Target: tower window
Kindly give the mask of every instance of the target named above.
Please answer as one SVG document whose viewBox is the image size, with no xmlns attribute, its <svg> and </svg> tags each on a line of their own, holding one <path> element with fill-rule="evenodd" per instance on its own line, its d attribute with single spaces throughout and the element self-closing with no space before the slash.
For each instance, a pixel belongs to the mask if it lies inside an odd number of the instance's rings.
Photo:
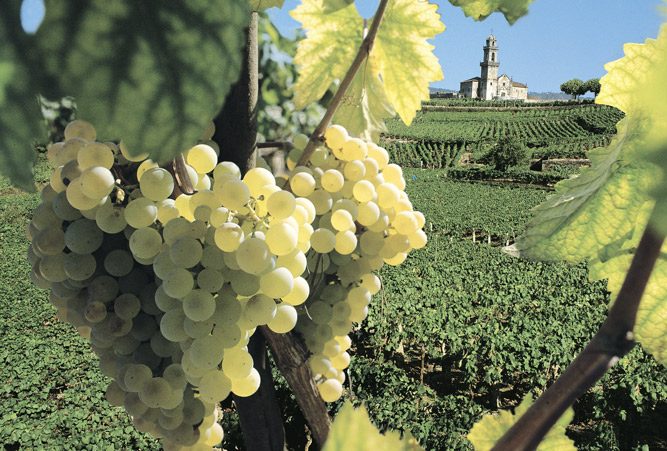
<svg viewBox="0 0 667 451">
<path fill-rule="evenodd" d="M 492 53 L 492 61 L 495 62 L 495 53 Z"/>
</svg>

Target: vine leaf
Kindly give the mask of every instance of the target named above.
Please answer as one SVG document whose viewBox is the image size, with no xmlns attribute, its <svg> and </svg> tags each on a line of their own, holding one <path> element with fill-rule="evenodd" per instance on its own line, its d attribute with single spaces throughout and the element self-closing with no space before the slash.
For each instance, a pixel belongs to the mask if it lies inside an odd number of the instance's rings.
<svg viewBox="0 0 667 451">
<path fill-rule="evenodd" d="M 507 250 L 511 253 L 533 259 L 578 261 L 588 257 L 590 264 L 590 278 L 595 279 L 609 278 L 608 287 L 613 293 L 617 293 L 623 282 L 639 239 L 647 224 L 651 211 L 664 212 L 667 208 L 667 182 L 664 176 L 667 165 L 666 106 L 660 102 L 667 101 L 663 88 L 654 89 L 659 81 L 666 81 L 664 72 L 667 67 L 667 28 L 663 24 L 657 40 L 649 39 L 643 44 L 628 44 L 624 45 L 625 57 L 606 65 L 608 73 L 600 80 L 602 88 L 596 102 L 618 107 L 627 115 L 617 126 L 618 134 L 607 149 L 590 150 L 591 168 L 581 173 L 579 177 L 558 183 L 555 195 L 536 208 L 536 216 L 528 225 L 526 232 Z M 652 353 L 663 365 L 667 362 L 667 258 L 667 245 L 656 264 L 639 307 L 634 333 L 646 351 Z M 652 226 L 664 233 L 667 214 L 663 214 Z"/>
<path fill-rule="evenodd" d="M 362 41 L 363 20 L 359 15 L 353 3 L 349 3 L 344 0 L 305 0 L 289 14 L 296 20 L 301 21 L 307 37 L 299 43 L 294 63 L 300 66 L 299 77 L 294 87 L 294 103 L 296 109 L 302 109 L 322 97 L 336 79 L 342 79 L 350 66 Z"/>
<path fill-rule="evenodd" d="M 454 6 L 460 6 L 467 17 L 471 17 L 477 21 L 481 21 L 485 19 L 494 12 L 498 11 L 504 14 L 507 21 L 512 24 L 521 17 L 528 13 L 528 5 L 535 0 L 448 0 Z"/>
<path fill-rule="evenodd" d="M 476 423 L 468 434 L 468 438 L 473 444 L 476 451 L 489 451 L 493 446 L 502 436 L 507 431 L 516 423 L 519 417 L 525 413 L 533 402 L 532 395 L 529 394 L 515 410 L 514 414 L 508 411 L 501 411 L 497 416 L 490 414 L 485 415 L 481 420 Z M 566 436 L 565 432 L 567 425 L 571 422 L 574 417 L 574 411 L 570 406 L 561 417 L 545 436 L 543 440 L 537 448 L 537 451 L 577 451 L 573 441 Z"/>
<path fill-rule="evenodd" d="M 421 109 L 421 100 L 430 100 L 429 83 L 443 79 L 442 69 L 432 51 L 434 46 L 425 41 L 446 30 L 437 12 L 437 5 L 432 5 L 428 1 L 398 0 L 390 0 L 371 55 L 377 58 L 380 74 L 384 83 L 388 98 L 403 121 L 409 126 L 414 118 L 417 110 Z M 397 64 L 397 61 L 409 62 L 409 64 Z"/>
<path fill-rule="evenodd" d="M 261 12 L 265 11 L 267 9 L 274 7 L 281 8 L 283 5 L 285 0 L 249 0 L 250 7 L 252 11 Z"/>
<path fill-rule="evenodd" d="M 402 439 L 398 432 L 390 431 L 383 435 L 378 430 L 371 422 L 364 406 L 355 409 L 350 402 L 346 402 L 336 416 L 322 451 L 345 451 L 349 450 L 364 451 L 390 450 L 403 451 L 424 451 L 416 440 L 409 432 L 405 433 Z"/>
<path fill-rule="evenodd" d="M 387 97 L 384 85 L 380 77 L 375 60 L 371 56 L 357 73 L 333 119 L 334 122 L 343 126 L 353 135 L 368 141 L 378 142 L 381 133 L 387 131 L 383 118 L 395 116 L 395 112 Z"/>
<path fill-rule="evenodd" d="M 177 2 L 119 0 L 112 2 L 101 0 L 63 2 L 52 0 L 46 3 L 46 16 L 36 35 L 46 71 L 57 80 L 60 94 L 75 96 L 80 117 L 93 123 L 103 139 L 123 139 L 132 154 L 147 152 L 153 160 L 164 162 L 196 143 L 207 123 L 218 113 L 231 86 L 240 74 L 245 29 L 249 21 L 249 6 L 246 0 L 200 0 Z"/>
<path fill-rule="evenodd" d="M 28 37 L 19 25 L 19 2 L 3 2 L 0 6 L 0 68 L 0 171 L 11 179 L 16 186 L 29 191 L 34 191 L 33 176 L 33 166 L 36 154 L 32 145 L 33 141 L 45 135 L 36 94 L 32 90 L 31 86 L 35 81 L 36 74 L 27 51 Z"/>
</svg>

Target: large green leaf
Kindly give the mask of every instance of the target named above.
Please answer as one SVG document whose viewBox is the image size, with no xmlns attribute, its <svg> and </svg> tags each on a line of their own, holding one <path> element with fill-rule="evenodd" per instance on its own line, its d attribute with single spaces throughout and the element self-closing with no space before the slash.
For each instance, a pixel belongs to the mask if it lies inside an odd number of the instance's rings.
<svg viewBox="0 0 667 451">
<path fill-rule="evenodd" d="M 249 6 L 247 0 L 198 0 L 178 2 L 120 0 L 60 1 L 52 0 L 46 2 L 46 16 L 36 35 L 44 61 L 44 69 L 57 80 L 60 93 L 75 96 L 80 117 L 93 123 L 103 139 L 123 139 L 132 153 L 148 152 L 154 160 L 165 161 L 194 144 L 207 124 L 219 111 L 230 88 L 240 73 L 245 28 L 249 20 Z"/>
<path fill-rule="evenodd" d="M 0 7 L 0 77 L 0 171 L 11 179 L 14 184 L 26 190 L 34 190 L 33 177 L 33 165 L 36 155 L 32 143 L 45 134 L 40 120 L 41 116 L 36 94 L 32 89 L 38 75 L 33 66 L 29 47 L 30 39 L 20 27 L 19 12 L 20 2 L 1 2 Z"/>
<path fill-rule="evenodd" d="M 346 402 L 336 416 L 322 451 L 377 451 L 381 450 L 404 451 L 424 451 L 416 440 L 409 432 L 405 433 L 402 439 L 398 432 L 390 431 L 383 435 L 378 430 L 370 421 L 368 414 L 363 406 L 355 409 L 350 402 Z"/>
<path fill-rule="evenodd" d="M 416 113 L 421 107 L 421 101 L 430 99 L 429 83 L 444 79 L 441 67 L 432 51 L 434 47 L 426 41 L 445 30 L 436 6 L 426 1 L 400 0 L 391 0 L 388 5 L 371 55 L 377 58 L 380 74 L 384 83 L 388 98 L 394 108 L 406 125 L 410 125 Z"/>
<path fill-rule="evenodd" d="M 514 414 L 508 411 L 502 411 L 497 415 L 488 414 L 475 424 L 468 435 L 468 439 L 473 443 L 476 451 L 489 451 L 493 446 L 517 421 L 529 408 L 532 403 L 532 396 L 528 395 L 516 409 Z M 572 420 L 574 416 L 574 410 L 570 407 L 565 412 L 552 428 L 551 428 L 537 448 L 537 451 L 576 451 L 573 441 L 565 435 L 565 430 L 567 426 Z"/>
<path fill-rule="evenodd" d="M 535 0 L 448 0 L 454 6 L 460 6 L 466 16 L 471 17 L 475 20 L 480 21 L 485 19 L 492 13 L 497 11 L 503 13 L 507 21 L 512 24 L 521 17 L 528 13 L 528 5 Z"/>
<path fill-rule="evenodd" d="M 368 141 L 378 142 L 381 133 L 387 131 L 386 125 L 383 118 L 395 116 L 395 112 L 387 97 L 384 86 L 376 66 L 374 58 L 369 58 L 357 73 L 333 119 L 334 122 L 343 126 L 353 135 Z"/>
<path fill-rule="evenodd" d="M 311 103 L 321 98 L 335 80 L 343 78 L 352 63 L 361 43 L 364 24 L 354 5 L 343 0 L 304 0 L 297 8 L 290 13 L 294 19 L 302 22 L 307 37 L 299 43 L 294 63 L 300 66 L 299 77 L 294 87 L 295 93 L 294 102 L 296 109 L 302 109 Z"/>
<path fill-rule="evenodd" d="M 275 7 L 280 8 L 283 6 L 284 0 L 249 0 L 250 7 L 252 11 L 262 12 L 270 8 Z"/>
</svg>

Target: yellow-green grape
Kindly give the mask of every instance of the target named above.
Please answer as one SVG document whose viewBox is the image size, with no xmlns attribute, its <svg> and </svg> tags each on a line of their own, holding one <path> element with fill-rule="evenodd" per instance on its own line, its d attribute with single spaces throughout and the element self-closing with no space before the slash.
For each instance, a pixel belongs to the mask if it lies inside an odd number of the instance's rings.
<svg viewBox="0 0 667 451">
<path fill-rule="evenodd" d="M 343 390 L 341 382 L 336 379 L 328 379 L 317 386 L 319 391 L 320 395 L 325 402 L 333 402 L 339 399 L 342 395 Z"/>
<path fill-rule="evenodd" d="M 365 173 L 364 178 L 368 180 L 378 175 L 379 170 L 377 161 L 371 158 L 364 158 L 362 161 L 365 167 Z"/>
<path fill-rule="evenodd" d="M 255 368 L 251 368 L 250 374 L 244 378 L 236 379 L 232 379 L 232 392 L 238 396 L 245 397 L 253 395 L 258 389 L 260 385 L 261 380 L 260 376 L 258 372 Z"/>
<path fill-rule="evenodd" d="M 81 212 L 77 209 L 71 206 L 67 200 L 65 191 L 55 194 L 51 205 L 53 213 L 59 218 L 64 221 L 73 221 L 81 217 Z M 54 218 L 54 225 L 57 221 Z"/>
<path fill-rule="evenodd" d="M 81 175 L 79 179 L 79 182 L 81 186 L 81 191 L 87 196 L 94 199 L 101 199 L 111 193 L 112 190 L 115 184 L 114 178 L 110 170 L 101 166 L 94 166 L 86 169 Z"/>
<path fill-rule="evenodd" d="M 163 279 L 163 287 L 166 294 L 173 298 L 183 298 L 191 291 L 194 286 L 194 279 L 192 275 L 188 270 L 181 268 L 177 268 L 168 272 Z"/>
<path fill-rule="evenodd" d="M 288 269 L 278 267 L 260 277 L 260 288 L 266 295 L 275 299 L 281 298 L 288 295 L 292 290 L 294 286 L 294 278 Z"/>
<path fill-rule="evenodd" d="M 296 207 L 296 201 L 294 195 L 287 191 L 280 190 L 273 193 L 267 198 L 267 210 L 270 215 L 277 219 L 285 219 L 291 216 Z"/>
<path fill-rule="evenodd" d="M 133 232 L 129 240 L 129 247 L 133 254 L 142 259 L 150 259 L 156 256 L 160 250 L 162 243 L 162 237 L 158 231 L 149 227 L 141 227 Z"/>
<path fill-rule="evenodd" d="M 328 127 L 324 135 L 325 140 L 328 147 L 333 150 L 335 155 L 339 158 L 338 155 L 343 155 L 340 151 L 347 140 L 348 136 L 347 130 L 343 127 L 339 125 L 333 125 Z"/>
<path fill-rule="evenodd" d="M 103 231 L 110 234 L 114 234 L 122 232 L 126 228 L 127 224 L 124 212 L 124 208 L 113 204 L 114 203 L 106 203 L 95 210 L 95 221 L 98 227 Z"/>
<path fill-rule="evenodd" d="M 114 154 L 105 144 L 96 142 L 90 142 L 78 150 L 77 157 L 77 161 L 81 169 L 84 170 L 94 166 L 100 166 L 110 170 L 114 163 Z"/>
<path fill-rule="evenodd" d="M 251 192 L 245 182 L 232 180 L 225 183 L 222 190 L 220 192 L 220 201 L 224 207 L 230 210 L 238 210 L 248 203 L 251 193 Z"/>
<path fill-rule="evenodd" d="M 56 168 L 52 174 L 51 174 L 49 179 L 51 188 L 56 192 L 60 192 L 65 191 L 67 187 L 62 181 L 62 176 L 61 178 L 63 166 L 61 166 Z"/>
<path fill-rule="evenodd" d="M 307 135 L 303 134 L 296 134 L 293 140 L 294 147 L 301 150 L 304 150 L 308 144 L 309 138 Z"/>
<path fill-rule="evenodd" d="M 290 184 L 292 190 L 295 195 L 304 197 L 310 195 L 314 190 L 316 186 L 316 181 L 313 176 L 304 172 L 302 172 L 297 174 L 291 179 Z"/>
<path fill-rule="evenodd" d="M 211 317 L 214 313 L 216 304 L 212 294 L 200 289 L 192 289 L 187 295 L 183 297 L 183 310 L 186 316 L 194 321 L 203 321 Z"/>
<path fill-rule="evenodd" d="M 66 140 L 61 148 L 56 152 L 55 161 L 55 167 L 63 166 L 69 162 L 77 159 L 78 153 L 89 141 L 79 137 L 73 137 Z"/>
<path fill-rule="evenodd" d="M 318 167 L 324 167 L 329 163 L 330 155 L 329 150 L 323 147 L 316 148 L 311 157 L 310 162 L 313 166 Z"/>
<path fill-rule="evenodd" d="M 211 293 L 215 293 L 221 289 L 224 283 L 224 278 L 221 272 L 217 270 L 209 268 L 204 268 L 197 276 L 197 285 L 202 289 Z"/>
<path fill-rule="evenodd" d="M 65 240 L 65 234 L 60 227 L 52 227 L 50 228 L 46 228 L 40 231 L 33 237 L 32 244 L 33 249 L 42 254 L 49 255 L 55 255 L 61 253 L 64 249 L 66 245 Z"/>
<path fill-rule="evenodd" d="M 357 138 L 349 138 L 345 143 L 342 148 L 343 160 L 348 161 L 358 160 L 362 160 L 366 157 L 368 152 L 366 143 L 362 140 Z"/>
<path fill-rule="evenodd" d="M 192 196 L 185 194 L 180 194 L 175 200 L 174 205 L 177 209 L 180 216 L 181 216 L 188 221 L 193 221 L 194 219 L 193 213 L 189 205 L 190 200 Z"/>
<path fill-rule="evenodd" d="M 327 229 L 319 228 L 315 230 L 311 236 L 311 246 L 316 252 L 325 254 L 331 252 L 334 248 L 336 240 L 334 233 Z"/>
<path fill-rule="evenodd" d="M 404 262 L 408 254 L 400 252 L 398 253 L 392 257 L 387 258 L 383 258 L 383 261 L 388 264 L 392 266 L 397 266 Z"/>
<path fill-rule="evenodd" d="M 111 381 L 108 385 L 105 393 L 105 397 L 108 402 L 113 406 L 119 407 L 123 406 L 126 392 L 120 388 L 116 381 Z"/>
<path fill-rule="evenodd" d="M 288 170 L 293 171 L 297 164 L 304 150 L 296 148 L 291 149 L 288 154 L 287 157 L 286 162 L 285 162 L 288 169 Z"/>
<path fill-rule="evenodd" d="M 101 203 L 100 199 L 91 198 L 85 195 L 80 186 L 79 179 L 75 179 L 66 187 L 66 194 L 68 202 L 75 208 L 82 211 L 85 210 L 89 210 L 97 206 Z"/>
<path fill-rule="evenodd" d="M 373 143 L 367 143 L 368 151 L 368 157 L 374 159 L 377 163 L 379 170 L 383 170 L 387 165 L 389 160 L 389 156 L 387 152 L 384 148 L 378 146 Z"/>
<path fill-rule="evenodd" d="M 275 315 L 273 319 L 266 324 L 273 332 L 280 333 L 286 333 L 292 330 L 296 326 L 298 314 L 295 308 L 288 303 L 283 302 L 277 306 Z"/>
<path fill-rule="evenodd" d="M 331 321 L 333 312 L 332 311 L 332 307 L 328 304 L 322 301 L 316 301 L 308 306 L 308 314 L 315 324 L 323 324 L 325 325 Z"/>
<path fill-rule="evenodd" d="M 155 167 L 147 170 L 142 176 L 140 180 L 140 188 L 143 195 L 150 200 L 157 202 L 167 199 L 172 194 L 174 187 L 174 183 L 172 175 L 165 169 L 159 167 Z"/>
<path fill-rule="evenodd" d="M 194 188 L 197 191 L 210 190 L 212 186 L 213 182 L 211 178 L 206 174 L 199 174 L 198 172 L 198 181 Z"/>
<path fill-rule="evenodd" d="M 346 179 L 355 182 L 360 180 L 364 178 L 365 172 L 365 166 L 361 161 L 357 160 L 346 162 L 343 172 Z"/>
<path fill-rule="evenodd" d="M 217 270 L 221 270 L 227 267 L 224 262 L 224 252 L 216 246 L 208 245 L 204 247 L 202 256 L 201 263 L 204 268 L 209 268 Z"/>
<path fill-rule="evenodd" d="M 43 202 L 37 206 L 33 213 L 33 217 L 30 223 L 36 230 L 41 230 L 52 227 L 61 227 L 63 220 L 57 216 L 53 209 L 52 203 Z"/>
<path fill-rule="evenodd" d="M 307 261 L 304 253 L 297 249 L 295 249 L 290 252 L 286 254 L 279 256 L 276 261 L 276 266 L 280 267 L 284 267 L 288 269 L 295 278 L 302 275 L 306 268 Z"/>
<path fill-rule="evenodd" d="M 271 226 L 265 235 L 265 241 L 272 253 L 279 256 L 286 255 L 294 251 L 297 245 L 299 236 L 298 227 L 294 227 L 288 222 L 281 222 Z"/>
<path fill-rule="evenodd" d="M 125 143 L 121 139 L 119 146 L 120 152 L 124 158 L 131 162 L 139 162 L 144 160 L 148 158 L 148 153 L 137 153 L 136 150 L 130 151 Z"/>
<path fill-rule="evenodd" d="M 333 212 L 331 216 L 331 225 L 338 231 L 345 231 L 350 229 L 354 227 L 354 220 L 350 212 L 344 209 L 340 209 Z"/>
<path fill-rule="evenodd" d="M 179 210 L 175 205 L 175 201 L 172 199 L 165 199 L 155 203 L 158 209 L 158 213 L 157 218 L 160 223 L 166 224 L 173 219 L 179 217 Z"/>
<path fill-rule="evenodd" d="M 358 202 L 363 203 L 371 201 L 375 196 L 375 188 L 373 184 L 367 180 L 361 180 L 354 183 L 353 188 L 353 196 Z"/>
<path fill-rule="evenodd" d="M 129 202 L 124 211 L 125 218 L 127 222 L 131 227 L 136 228 L 146 227 L 152 225 L 157 219 L 158 209 L 154 202 L 147 198 L 139 198 Z"/>
<path fill-rule="evenodd" d="M 350 363 L 350 355 L 346 352 L 342 352 L 335 357 L 331 359 L 332 365 L 332 366 L 338 370 L 342 370 L 348 367 Z"/>
<path fill-rule="evenodd" d="M 218 423 L 213 423 L 210 429 L 206 431 L 207 437 L 203 443 L 205 446 L 212 447 L 219 445 L 222 441 L 224 437 L 224 432 L 222 426 Z"/>
<path fill-rule="evenodd" d="M 97 134 L 95 128 L 91 124 L 86 121 L 78 119 L 71 122 L 65 127 L 64 134 L 66 140 L 72 138 L 82 138 L 88 141 L 95 141 Z"/>
<path fill-rule="evenodd" d="M 160 321 L 160 331 L 164 337 L 173 342 L 180 342 L 188 339 L 189 338 L 184 329 L 183 324 L 185 317 L 183 310 L 179 308 L 175 308 L 166 312 L 162 317 Z"/>
<path fill-rule="evenodd" d="M 386 240 L 388 245 L 396 252 L 409 252 L 410 248 L 408 237 L 399 233 L 388 236 Z"/>
<path fill-rule="evenodd" d="M 141 183 L 142 177 L 148 170 L 160 167 L 157 163 L 152 160 L 149 159 L 145 159 L 139 166 L 136 170 L 136 176 L 137 180 Z"/>
<path fill-rule="evenodd" d="M 408 236 L 410 247 L 414 249 L 421 249 L 426 245 L 427 241 L 427 236 L 423 230 L 420 229 L 411 234 Z"/>
<path fill-rule="evenodd" d="M 135 295 L 131 293 L 126 293 L 117 297 L 114 302 L 114 311 L 119 318 L 126 319 L 131 319 L 137 316 L 141 309 L 141 302 L 139 298 Z"/>
<path fill-rule="evenodd" d="M 296 201 L 297 206 L 301 206 L 306 210 L 307 214 L 307 218 L 306 222 L 310 224 L 313 222 L 316 216 L 316 210 L 314 205 L 310 199 L 299 197 Z"/>
<path fill-rule="evenodd" d="M 254 326 L 265 325 L 275 317 L 276 311 L 276 304 L 274 299 L 264 294 L 257 294 L 249 299 L 245 306 L 245 316 Z"/>
<path fill-rule="evenodd" d="M 251 355 L 246 351 L 242 349 L 233 348 L 231 349 L 225 350 L 225 354 L 222 363 L 222 369 L 225 375 L 231 379 L 243 379 L 249 376 L 253 368 L 253 360 Z"/>
<path fill-rule="evenodd" d="M 356 248 L 357 244 L 357 240 L 356 236 L 353 232 L 349 230 L 345 230 L 337 233 L 334 240 L 336 240 L 334 249 L 339 253 L 343 255 L 347 255 L 352 253 Z"/>
<path fill-rule="evenodd" d="M 370 273 L 366 273 L 361 277 L 360 286 L 368 290 L 371 295 L 378 293 L 381 288 L 381 280 L 375 275 Z"/>
<path fill-rule="evenodd" d="M 217 155 L 214 149 L 210 146 L 206 144 L 199 144 L 188 150 L 186 160 L 187 164 L 191 166 L 199 173 L 205 174 L 214 170 L 217 163 Z"/>
<path fill-rule="evenodd" d="M 176 267 L 185 268 L 191 268 L 199 263 L 203 254 L 203 249 L 201 243 L 192 237 L 187 236 L 178 239 L 171 244 L 170 249 L 170 256 L 173 263 Z"/>
<path fill-rule="evenodd" d="M 400 198 L 400 191 L 394 184 L 388 183 L 384 183 L 376 187 L 376 192 L 378 196 L 378 205 L 384 210 L 390 210 L 393 206 Z"/>
<path fill-rule="evenodd" d="M 299 276 L 294 278 L 293 287 L 291 292 L 281 298 L 281 300 L 291 305 L 295 306 L 303 304 L 307 299 L 310 293 L 310 287 L 305 279 Z"/>
<path fill-rule="evenodd" d="M 367 256 L 374 256 L 379 254 L 382 249 L 384 245 L 384 234 L 379 232 L 365 231 L 360 235 L 359 242 L 360 248 L 362 255 Z"/>
<path fill-rule="evenodd" d="M 249 274 L 257 275 L 263 272 L 270 266 L 272 255 L 268 245 L 262 239 L 251 237 L 242 241 L 236 250 L 236 261 L 239 267 L 244 271 Z M 216 230 L 216 244 L 218 232 Z"/>
<path fill-rule="evenodd" d="M 399 165 L 393 164 L 389 164 L 382 169 L 382 174 L 386 182 L 391 183 L 397 186 L 401 185 L 401 180 L 403 180 L 402 171 Z"/>
<path fill-rule="evenodd" d="M 143 364 L 131 364 L 124 374 L 123 382 L 128 392 L 140 392 L 144 386 L 152 377 L 152 372 L 150 368 Z"/>
<path fill-rule="evenodd" d="M 53 167 L 56 167 L 56 153 L 63 147 L 64 143 L 65 142 L 57 142 L 50 145 L 47 150 L 47 158 Z"/>
<path fill-rule="evenodd" d="M 345 179 L 344 175 L 339 171 L 335 169 L 329 169 L 324 172 L 321 178 L 320 182 L 323 189 L 331 193 L 339 191 L 342 189 Z"/>
<path fill-rule="evenodd" d="M 231 392 L 232 386 L 232 381 L 221 371 L 216 368 L 203 375 L 199 384 L 199 391 L 201 399 L 210 403 L 217 403 L 227 398 Z M 223 438 L 221 437 L 216 443 L 218 443 Z"/>
<path fill-rule="evenodd" d="M 227 174 L 233 175 L 236 179 L 240 179 L 241 172 L 238 166 L 232 162 L 227 161 L 218 163 L 213 171 L 213 177 L 215 181 L 221 176 Z"/>
<path fill-rule="evenodd" d="M 101 302 L 97 301 L 93 301 L 87 305 L 83 312 L 86 319 L 88 321 L 91 323 L 98 323 L 102 321 L 106 318 L 107 314 L 107 308 L 105 304 Z"/>
<path fill-rule="evenodd" d="M 272 173 L 264 168 L 256 167 L 248 171 L 243 178 L 243 181 L 249 189 L 251 197 L 258 198 L 262 188 L 267 185 L 275 185 L 275 179 Z"/>
</svg>

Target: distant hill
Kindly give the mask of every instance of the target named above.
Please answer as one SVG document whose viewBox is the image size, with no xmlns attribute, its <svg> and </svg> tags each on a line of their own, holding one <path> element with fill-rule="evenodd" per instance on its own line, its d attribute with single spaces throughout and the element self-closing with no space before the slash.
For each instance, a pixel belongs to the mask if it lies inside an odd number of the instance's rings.
<svg viewBox="0 0 667 451">
<path fill-rule="evenodd" d="M 528 92 L 529 99 L 531 97 L 537 98 L 541 100 L 568 100 L 572 99 L 572 96 L 561 92 Z"/>
<path fill-rule="evenodd" d="M 438 93 L 454 92 L 458 92 L 458 90 L 447 89 L 443 88 L 438 88 L 430 87 L 430 92 L 433 93 L 440 92 Z"/>
</svg>

